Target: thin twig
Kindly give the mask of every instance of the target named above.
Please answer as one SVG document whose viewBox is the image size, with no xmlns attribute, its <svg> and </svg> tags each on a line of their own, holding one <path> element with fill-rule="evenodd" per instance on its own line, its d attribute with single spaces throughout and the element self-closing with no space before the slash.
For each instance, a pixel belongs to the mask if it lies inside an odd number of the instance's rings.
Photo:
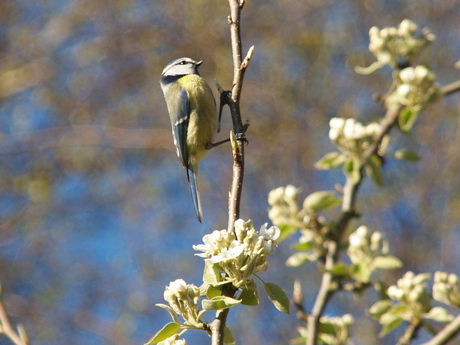
<svg viewBox="0 0 460 345">
<path fill-rule="evenodd" d="M 422 344 L 423 345 L 441 345 L 445 344 L 456 336 L 460 333 L 460 316 L 459 314 L 456 318 L 447 325 L 435 336 L 429 341 Z"/>
<path fill-rule="evenodd" d="M 322 277 L 321 285 L 316 298 L 315 303 L 313 307 L 311 315 L 308 316 L 307 323 L 307 330 L 306 345 L 313 345 L 317 343 L 317 340 L 319 328 L 319 321 L 322 314 L 327 304 L 328 300 L 332 297 L 331 284 L 333 277 L 329 271 L 333 266 L 335 262 L 334 258 L 336 254 L 337 250 L 337 241 L 331 241 L 328 245 L 328 253 L 327 253 L 325 266 L 326 270 Z"/>
<path fill-rule="evenodd" d="M 29 345 L 29 341 L 28 341 L 27 337 L 21 338 L 18 333 L 16 333 L 14 329 L 12 327 L 5 310 L 3 304 L 3 303 L 0 299 L 0 315 L 1 333 L 5 334 L 14 344 L 19 345 Z"/>
<path fill-rule="evenodd" d="M 237 139 L 238 149 L 233 149 L 233 175 L 232 184 L 229 197 L 229 209 L 228 230 L 231 231 L 234 229 L 234 222 L 239 218 L 242 187 L 244 171 L 244 135 L 245 129 L 242 121 L 239 103 L 243 84 L 244 75 L 247 67 L 247 63 L 243 64 L 240 23 L 240 14 L 245 2 L 239 0 L 229 0 L 230 11 L 229 22 L 231 38 L 231 42 L 234 74 L 233 79 L 233 85 L 230 99 L 228 104 L 231 112 L 234 133 Z"/>
<path fill-rule="evenodd" d="M 397 345 L 409 345 L 412 339 L 414 339 L 416 336 L 417 332 L 419 329 L 421 325 L 420 322 L 415 322 L 417 323 L 410 323 L 405 332 L 401 337 L 398 342 Z"/>
<path fill-rule="evenodd" d="M 234 231 L 234 223 L 240 216 L 240 208 L 244 171 L 244 139 L 245 128 L 242 121 L 239 103 L 243 84 L 244 74 L 250 59 L 250 53 L 243 61 L 242 56 L 241 40 L 240 21 L 240 14 L 244 4 L 244 0 L 229 0 L 230 12 L 229 21 L 234 72 L 232 92 L 227 96 L 225 102 L 229 106 L 232 118 L 233 128 L 233 134 L 237 140 L 232 140 L 233 166 L 233 176 L 229 196 L 229 204 L 228 231 Z M 216 316 L 211 325 L 212 341 L 212 345 L 223 345 L 224 341 L 224 331 L 229 309 L 217 311 Z M 229 296 L 233 296 L 235 291 L 232 289 L 222 294 Z"/>
</svg>

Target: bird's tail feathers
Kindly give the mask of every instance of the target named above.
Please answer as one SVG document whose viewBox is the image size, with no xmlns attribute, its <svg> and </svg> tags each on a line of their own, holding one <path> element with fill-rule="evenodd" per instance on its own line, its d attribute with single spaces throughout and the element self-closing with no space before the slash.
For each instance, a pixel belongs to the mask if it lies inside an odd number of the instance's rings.
<svg viewBox="0 0 460 345">
<path fill-rule="evenodd" d="M 201 223 L 203 219 L 201 204 L 198 190 L 197 185 L 196 177 L 195 173 L 192 169 L 188 168 L 187 170 L 188 178 L 190 185 L 192 198 L 194 205 L 196 215 L 199 222 Z"/>
</svg>

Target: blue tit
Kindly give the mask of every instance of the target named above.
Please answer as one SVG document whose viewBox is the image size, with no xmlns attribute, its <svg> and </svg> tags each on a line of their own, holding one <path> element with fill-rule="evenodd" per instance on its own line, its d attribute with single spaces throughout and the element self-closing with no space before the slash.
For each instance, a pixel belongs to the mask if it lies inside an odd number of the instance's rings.
<svg viewBox="0 0 460 345">
<path fill-rule="evenodd" d="M 199 221 L 203 222 L 202 210 L 197 185 L 197 177 L 199 163 L 209 149 L 214 146 L 212 142 L 216 124 L 216 106 L 212 91 L 204 79 L 199 76 L 198 69 L 202 62 L 183 57 L 170 62 L 164 69 L 162 73 L 160 83 L 166 102 L 171 122 L 174 142 L 178 156 L 187 173 L 196 215 Z"/>
</svg>

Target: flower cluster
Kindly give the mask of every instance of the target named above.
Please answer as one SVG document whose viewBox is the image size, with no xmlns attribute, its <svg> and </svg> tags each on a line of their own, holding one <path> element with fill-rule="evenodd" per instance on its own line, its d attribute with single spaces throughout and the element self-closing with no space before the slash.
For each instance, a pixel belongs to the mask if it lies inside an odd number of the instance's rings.
<svg viewBox="0 0 460 345">
<path fill-rule="evenodd" d="M 431 43 L 435 39 L 435 35 L 430 32 L 427 28 L 422 29 L 420 33 L 418 31 L 418 26 L 413 22 L 405 18 L 397 27 L 388 27 L 381 29 L 375 26 L 370 29 L 369 34 L 370 40 L 369 49 L 378 60 L 367 68 L 356 68 L 357 72 L 364 74 L 369 74 L 386 65 L 390 65 L 394 68 L 397 68 L 398 61 L 403 58 L 409 61 L 415 56 L 419 54 L 421 50 Z"/>
<path fill-rule="evenodd" d="M 354 317 L 350 314 L 346 314 L 340 317 L 334 317 L 322 316 L 320 319 L 320 330 L 319 337 L 322 343 L 329 345 L 345 345 L 350 343 L 350 327 L 354 322 Z M 302 337 L 306 338 L 308 333 L 307 328 L 303 327 L 299 327 L 298 330 Z"/>
<path fill-rule="evenodd" d="M 202 328 L 203 324 L 200 320 L 200 315 L 198 310 L 198 306 L 200 295 L 200 291 L 198 287 L 192 284 L 187 284 L 183 279 L 177 279 L 164 289 L 164 298 L 169 304 L 175 313 L 183 317 L 186 325 L 198 328 Z"/>
<path fill-rule="evenodd" d="M 439 88 L 435 82 L 435 74 L 425 66 L 421 65 L 414 67 L 409 67 L 402 69 L 399 73 L 400 84 L 397 88 L 395 93 L 398 97 L 400 103 L 409 107 L 418 112 L 422 107 L 435 100 L 438 93 Z"/>
<path fill-rule="evenodd" d="M 460 308 L 460 301 L 459 280 L 457 275 L 453 273 L 449 274 L 445 272 L 436 272 L 434 276 L 433 295 L 434 299 L 440 302 Z"/>
<path fill-rule="evenodd" d="M 380 232 L 374 232 L 371 234 L 366 226 L 360 226 L 356 231 L 349 235 L 349 239 L 348 254 L 353 264 L 354 263 L 359 263 L 365 261 L 371 261 L 377 257 L 383 254 L 387 254 L 389 249 L 388 241 L 384 238 Z"/>
<path fill-rule="evenodd" d="M 299 189 L 292 185 L 289 185 L 285 187 L 279 187 L 269 192 L 268 203 L 272 206 L 269 211 L 269 217 L 273 223 L 278 226 L 285 225 L 283 224 L 297 223 L 301 224 L 302 220 L 299 214 L 298 199 Z"/>
<path fill-rule="evenodd" d="M 426 281 L 430 278 L 430 274 L 421 274 L 415 275 L 413 272 L 409 271 L 403 277 L 398 280 L 396 285 L 390 286 L 387 291 L 388 296 L 392 299 L 398 301 L 407 306 L 411 309 L 411 313 L 415 318 L 420 319 L 422 318 L 424 314 L 429 312 L 431 308 L 430 303 L 431 297 L 426 288 Z"/>
<path fill-rule="evenodd" d="M 245 221 L 240 219 L 235 222 L 235 234 L 226 230 L 215 230 L 214 232 L 203 237 L 203 244 L 193 246 L 194 249 L 203 253 L 195 255 L 206 258 L 211 264 L 218 265 L 226 274 L 225 281 L 230 282 L 236 287 L 242 287 L 251 281 L 251 275 L 266 270 L 268 266 L 267 261 L 267 257 L 276 247 L 280 232 L 279 228 L 275 226 L 267 228 L 267 223 L 261 226 L 259 233 L 255 230 L 251 221 Z"/>
<path fill-rule="evenodd" d="M 381 125 L 375 122 L 365 126 L 356 120 L 352 118 L 345 119 L 337 117 L 333 117 L 329 123 L 330 127 L 329 136 L 330 140 L 343 152 L 353 156 L 357 155 L 358 156 L 368 148 L 373 143 L 376 136 L 381 130 Z"/>
<path fill-rule="evenodd" d="M 349 236 L 349 243 L 347 253 L 352 263 L 350 274 L 356 280 L 365 284 L 370 283 L 372 274 L 375 270 L 380 269 L 385 270 L 398 268 L 402 266 L 402 264 L 400 260 L 394 256 L 388 255 L 389 249 L 388 241 L 384 238 L 380 232 L 376 232 L 370 233 L 367 227 L 361 226 Z"/>
</svg>

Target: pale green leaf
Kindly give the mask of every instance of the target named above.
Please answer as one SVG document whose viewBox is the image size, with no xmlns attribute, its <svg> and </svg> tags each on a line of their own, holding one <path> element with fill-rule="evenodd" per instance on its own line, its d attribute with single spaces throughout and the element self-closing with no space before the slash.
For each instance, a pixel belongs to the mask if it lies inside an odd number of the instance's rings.
<svg viewBox="0 0 460 345">
<path fill-rule="evenodd" d="M 290 312 L 290 302 L 288 297 L 286 293 L 281 287 L 276 284 L 268 282 L 264 282 L 264 287 L 267 294 L 270 299 L 276 308 L 280 311 L 289 314 Z"/>
<path fill-rule="evenodd" d="M 351 276 L 358 281 L 364 283 L 369 283 L 370 281 L 370 277 L 372 273 L 372 271 L 368 265 L 367 264 L 363 264 L 357 263 L 359 264 L 354 264 L 351 266 L 350 273 Z"/>
<path fill-rule="evenodd" d="M 231 345 L 235 344 L 235 340 L 231 331 L 227 324 L 225 325 L 224 334 L 224 343 L 230 345 Z"/>
<path fill-rule="evenodd" d="M 445 308 L 441 307 L 434 307 L 428 312 L 430 313 L 425 314 L 424 318 L 433 320 L 437 322 L 444 323 L 451 322 L 454 318 L 454 316 L 448 312 Z"/>
<path fill-rule="evenodd" d="M 303 208 L 309 211 L 315 212 L 324 209 L 333 207 L 341 203 L 341 198 L 337 197 L 335 192 L 331 191 L 319 191 L 313 193 L 306 197 L 303 203 Z"/>
<path fill-rule="evenodd" d="M 388 288 L 388 284 L 385 283 L 381 281 L 378 281 L 374 286 L 375 289 L 378 294 L 380 299 L 382 300 L 386 300 L 390 298 L 389 297 L 387 293 Z"/>
<path fill-rule="evenodd" d="M 298 228 L 299 227 L 288 224 L 276 224 L 274 225 L 278 226 L 281 232 L 279 239 L 276 241 L 279 243 L 281 242 L 289 236 L 294 233 L 295 233 Z"/>
<path fill-rule="evenodd" d="M 211 299 L 217 296 L 221 296 L 222 294 L 222 286 L 215 286 L 209 285 L 209 286 L 206 292 L 206 297 L 210 299 Z"/>
<path fill-rule="evenodd" d="M 181 326 L 176 323 L 172 322 L 167 324 L 150 339 L 145 345 L 148 345 L 155 344 L 168 338 L 180 331 L 180 327 Z"/>
<path fill-rule="evenodd" d="M 380 318 L 380 322 L 383 326 L 381 332 L 379 333 L 379 337 L 383 337 L 389 333 L 403 322 L 402 318 L 398 316 L 389 314 L 388 313 L 386 314 Z"/>
<path fill-rule="evenodd" d="M 329 270 L 328 271 L 335 276 L 345 276 L 349 275 L 349 271 L 350 271 L 349 267 L 344 263 L 342 262 L 338 262 Z"/>
<path fill-rule="evenodd" d="M 302 242 L 304 243 L 300 243 L 293 245 L 292 249 L 298 251 L 306 251 L 312 249 L 313 245 L 313 243 L 311 242 Z"/>
<path fill-rule="evenodd" d="M 299 253 L 295 253 L 288 258 L 286 262 L 286 266 L 291 267 L 298 267 L 306 263 L 311 261 L 315 261 L 318 257 L 316 255 L 312 253 L 302 252 L 297 252 Z"/>
<path fill-rule="evenodd" d="M 398 119 L 399 127 L 400 128 L 402 132 L 406 132 L 410 131 L 414 124 L 418 116 L 418 112 L 406 107 L 400 114 Z"/>
<path fill-rule="evenodd" d="M 239 300 L 240 298 L 242 304 L 252 306 L 258 305 L 259 304 L 259 300 L 257 287 L 254 281 L 252 283 L 248 284 L 247 283 L 244 289 L 243 287 L 240 295 L 239 296 Z"/>
<path fill-rule="evenodd" d="M 325 155 L 317 162 L 314 165 L 315 168 L 321 170 L 332 169 L 337 168 L 344 164 L 345 160 L 346 160 L 346 156 L 338 152 L 330 152 Z"/>
<path fill-rule="evenodd" d="M 403 264 L 402 264 L 401 260 L 396 257 L 389 255 L 385 255 L 387 256 L 379 256 L 374 259 L 373 264 L 374 268 L 377 269 L 387 270 L 396 269 L 402 267 Z"/>
<path fill-rule="evenodd" d="M 383 180 L 381 172 L 381 168 L 382 162 L 380 158 L 376 155 L 372 155 L 374 156 L 371 156 L 366 165 L 366 170 L 370 177 L 376 185 L 381 186 L 383 185 Z"/>
<path fill-rule="evenodd" d="M 174 322 L 178 323 L 179 322 L 178 317 L 175 311 L 169 306 L 165 304 L 156 304 L 156 306 L 164 309 L 169 313 Z"/>
<path fill-rule="evenodd" d="M 375 303 L 370 307 L 368 311 L 371 316 L 377 319 L 381 318 L 380 317 L 391 309 L 394 303 L 390 300 L 380 300 Z"/>
<path fill-rule="evenodd" d="M 214 264 L 209 261 L 210 260 L 205 260 L 205 265 L 203 275 L 203 282 L 212 285 L 217 285 L 220 283 L 221 279 L 220 271 L 220 267 L 218 264 Z"/>
<path fill-rule="evenodd" d="M 233 306 L 241 303 L 241 300 L 239 300 L 226 296 L 218 296 L 211 299 L 206 299 L 202 301 L 202 308 L 205 310 L 221 310 L 229 308 Z"/>
<path fill-rule="evenodd" d="M 420 160 L 422 158 L 415 152 L 404 148 L 399 150 L 394 153 L 394 157 L 397 159 L 410 161 L 412 162 L 416 162 Z"/>
<path fill-rule="evenodd" d="M 351 178 L 353 182 L 358 183 L 361 179 L 362 178 L 361 173 L 361 168 L 360 164 L 356 160 L 350 159 L 348 159 L 345 163 L 343 167 L 343 170 L 346 175 Z"/>
</svg>

